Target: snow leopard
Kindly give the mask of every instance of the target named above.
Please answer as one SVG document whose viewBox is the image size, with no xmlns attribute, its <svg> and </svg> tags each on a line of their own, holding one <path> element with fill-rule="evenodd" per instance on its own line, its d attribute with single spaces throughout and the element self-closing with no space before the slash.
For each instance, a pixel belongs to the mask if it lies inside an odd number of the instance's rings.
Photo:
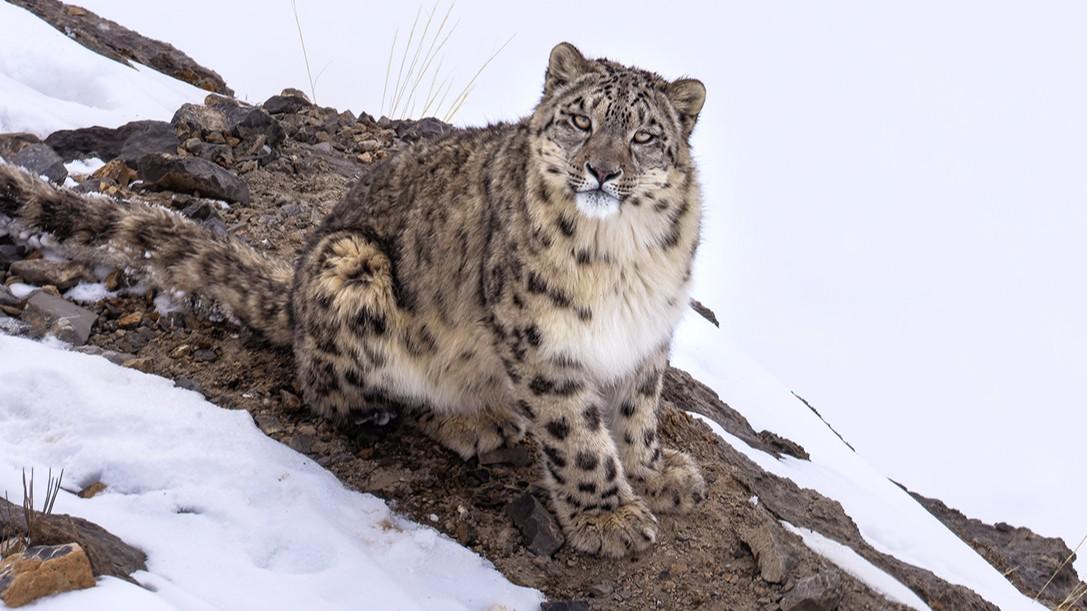
<svg viewBox="0 0 1087 611">
<path fill-rule="evenodd" d="M 573 44 L 561 43 L 551 50 L 541 99 L 531 114 L 519 121 L 456 130 L 433 141 L 418 143 L 376 165 L 362 177 L 313 232 L 295 262 L 273 260 L 236 239 L 216 235 L 169 210 L 55 189 L 8 166 L 0 167 L 0 211 L 81 249 L 107 251 L 145 269 L 159 286 L 212 297 L 272 343 L 291 347 L 304 402 L 320 415 L 340 422 L 362 417 L 390 401 L 428 435 L 466 459 L 518 442 L 528 433 L 538 442 L 540 476 L 569 545 L 581 552 L 615 558 L 648 549 L 658 536 L 657 514 L 690 512 L 705 497 L 705 482 L 696 463 L 684 452 L 663 446 L 657 430 L 661 390 L 673 334 L 688 304 L 692 264 L 700 238 L 701 197 L 689 140 L 705 101 L 705 85 L 691 78 L 670 79 L 606 59 L 588 59 Z"/>
</svg>

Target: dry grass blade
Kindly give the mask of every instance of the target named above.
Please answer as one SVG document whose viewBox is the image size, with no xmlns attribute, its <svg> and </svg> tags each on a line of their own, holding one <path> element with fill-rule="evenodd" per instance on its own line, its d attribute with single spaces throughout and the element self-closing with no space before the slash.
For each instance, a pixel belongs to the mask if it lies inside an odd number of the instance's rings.
<svg viewBox="0 0 1087 611">
<path fill-rule="evenodd" d="M 1072 559 L 1087 540 L 1087 535 L 1085 535 L 1069 555 L 1057 568 L 1041 588 L 1034 598 L 1036 602 L 1041 595 L 1050 584 L 1056 576 Z"/>
<path fill-rule="evenodd" d="M 312 74 L 309 61 L 308 54 L 304 40 L 302 28 L 297 8 L 297 4 L 296 0 L 291 0 L 292 10 L 294 17 L 303 55 L 310 87 L 313 104 L 317 104 L 317 98 L 315 92 L 315 81 Z"/>
<path fill-rule="evenodd" d="M 470 80 L 459 95 L 455 98 L 445 116 L 442 120 L 446 123 L 450 121 L 463 104 L 479 76 L 484 70 L 501 52 L 515 37 L 512 36 L 502 45 L 483 63 Z"/>
<path fill-rule="evenodd" d="M 389 80 L 391 72 L 391 67 L 392 63 L 399 31 L 399 27 L 394 33 L 394 37 L 390 49 L 388 58 L 384 84 L 382 100 L 380 110 L 383 114 L 385 111 L 385 107 L 387 95 Z"/>
<path fill-rule="evenodd" d="M 1075 605 L 1087 595 L 1087 584 L 1081 584 L 1072 589 L 1063 601 L 1057 606 L 1055 611 L 1071 610 Z"/>
<path fill-rule="evenodd" d="M 454 25 L 443 37 L 443 33 L 454 6 L 455 2 L 449 5 L 431 40 L 420 69 L 416 73 L 407 94 L 406 106 L 414 106 L 417 91 L 420 84 L 427 74 L 435 59 L 439 60 L 438 66 L 434 69 L 432 81 L 437 78 L 441 64 L 441 60 L 438 56 L 460 23 Z M 425 39 L 426 30 L 423 37 L 420 41 L 420 50 Z"/>
<path fill-rule="evenodd" d="M 395 92 L 400 91 L 402 82 L 404 77 L 404 71 L 407 61 L 407 57 L 411 49 L 414 40 L 414 36 L 421 14 L 422 7 L 420 6 L 417 11 L 417 13 L 412 25 L 406 45 L 403 52 L 401 62 L 398 72 L 396 84 L 394 88 L 394 98 L 390 114 L 395 110 L 398 100 L 396 97 Z"/>
<path fill-rule="evenodd" d="M 395 116 L 398 106 L 403 102 L 407 106 L 406 100 L 404 96 L 411 83 L 422 52 L 423 45 L 437 9 L 437 4 L 435 4 L 424 25 L 424 28 L 419 38 L 415 51 L 412 55 L 412 60 L 408 68 L 407 74 L 402 86 L 396 93 L 393 108 L 393 113 Z"/>
<path fill-rule="evenodd" d="M 48 476 L 46 495 L 45 501 L 43 505 L 42 513 L 48 515 L 52 513 L 53 507 L 61 486 L 64 470 L 62 469 L 56 479 L 53 478 L 52 473 L 50 468 Z"/>
</svg>

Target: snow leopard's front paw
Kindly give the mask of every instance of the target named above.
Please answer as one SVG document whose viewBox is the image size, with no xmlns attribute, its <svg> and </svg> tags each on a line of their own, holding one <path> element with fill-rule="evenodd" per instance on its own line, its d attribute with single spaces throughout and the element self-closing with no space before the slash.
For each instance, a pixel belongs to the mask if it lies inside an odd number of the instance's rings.
<svg viewBox="0 0 1087 611">
<path fill-rule="evenodd" d="M 578 551 L 615 558 L 646 549 L 657 539 L 657 520 L 643 501 L 635 496 L 613 509 L 587 508 L 572 512 L 562 520 L 568 543 Z"/>
<path fill-rule="evenodd" d="M 423 432 L 460 456 L 464 461 L 499 448 L 514 445 L 524 439 L 525 427 L 521 421 L 509 414 L 486 411 L 472 414 L 438 414 L 431 412 L 421 413 L 417 419 L 418 426 Z"/>
<path fill-rule="evenodd" d="M 696 463 L 685 453 L 672 449 L 662 448 L 663 452 L 654 469 L 641 471 L 637 477 L 631 477 L 631 484 L 639 494 L 643 495 L 651 509 L 658 513 L 688 513 L 706 497 L 706 484 Z"/>
</svg>

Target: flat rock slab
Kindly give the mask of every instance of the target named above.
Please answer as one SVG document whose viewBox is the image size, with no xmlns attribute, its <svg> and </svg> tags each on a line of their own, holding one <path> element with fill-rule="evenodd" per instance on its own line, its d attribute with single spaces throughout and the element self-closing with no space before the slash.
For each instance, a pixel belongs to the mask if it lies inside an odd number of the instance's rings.
<svg viewBox="0 0 1087 611">
<path fill-rule="evenodd" d="M 60 340 L 78 346 L 86 343 L 97 318 L 97 314 L 44 291 L 36 291 L 30 297 L 21 316 L 22 320 L 30 325 L 32 334 L 39 337 L 51 332 Z"/>
<path fill-rule="evenodd" d="M 0 134 L 0 156 L 12 163 L 28 170 L 34 174 L 47 177 L 50 181 L 60 184 L 67 178 L 67 170 L 64 166 L 64 160 L 50 147 L 46 144 L 41 142 L 34 134 L 26 133 L 12 133 L 8 134 Z"/>
<path fill-rule="evenodd" d="M 180 157 L 164 154 L 147 155 L 139 162 L 139 177 L 149 184 L 162 189 L 244 204 L 250 203 L 250 192 L 247 184 L 233 173 L 209 161 L 193 157 Z"/>
<path fill-rule="evenodd" d="M 61 130 L 54 132 L 47 137 L 45 143 L 66 161 L 91 157 L 96 157 L 106 161 L 118 158 L 133 167 L 143 156 L 155 153 L 176 154 L 179 142 L 172 126 L 165 121 L 142 120 L 131 122 L 114 129 L 97 126 L 70 130 Z"/>
<path fill-rule="evenodd" d="M 52 285 L 63 291 L 67 290 L 83 280 L 90 280 L 94 278 L 84 265 L 76 262 L 62 261 L 54 261 L 46 259 L 30 259 L 15 262 L 11 264 L 9 272 L 19 277 L 30 284 L 41 285 Z"/>
<path fill-rule="evenodd" d="M 507 506 L 506 511 L 523 536 L 526 548 L 533 553 L 543 556 L 549 556 L 559 549 L 564 543 L 564 537 L 560 527 L 552 514 L 530 493 L 526 492 Z"/>
<path fill-rule="evenodd" d="M 0 599 L 9 607 L 19 607 L 44 597 L 68 591 L 93 587 L 95 580 L 89 559 L 80 545 L 75 542 L 61 545 L 31 547 L 19 554 L 13 554 L 0 562 Z"/>
</svg>

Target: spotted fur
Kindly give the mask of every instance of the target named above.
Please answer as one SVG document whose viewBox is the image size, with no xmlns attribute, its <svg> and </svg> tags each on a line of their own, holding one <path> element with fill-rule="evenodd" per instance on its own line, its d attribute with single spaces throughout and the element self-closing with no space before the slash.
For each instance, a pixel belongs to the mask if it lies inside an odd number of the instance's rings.
<svg viewBox="0 0 1087 611">
<path fill-rule="evenodd" d="M 688 301 L 690 267 L 699 237 L 700 195 L 688 141 L 704 99 L 704 86 L 691 79 L 668 81 L 655 74 L 602 59 L 590 60 L 565 42 L 551 52 L 542 99 L 531 116 L 515 123 L 465 130 L 411 148 L 374 167 L 314 231 L 292 274 L 234 241 L 215 239 L 169 212 L 134 205 L 125 207 L 34 186 L 0 171 L 0 205 L 31 195 L 18 212 L 37 226 L 87 245 L 115 244 L 130 254 L 148 250 L 150 265 L 166 285 L 205 292 L 226 302 L 241 319 L 280 343 L 292 343 L 305 402 L 323 416 L 340 420 L 362 417 L 387 398 L 408 407 L 423 430 L 465 458 L 517 441 L 527 430 L 539 441 L 541 470 L 568 541 L 578 550 L 614 557 L 647 548 L 657 538 L 656 512 L 688 512 L 704 495 L 704 481 L 688 456 L 662 446 L 656 429 L 661 380 L 673 331 Z M 94 218 L 83 217 L 80 206 L 94 210 Z"/>
</svg>

